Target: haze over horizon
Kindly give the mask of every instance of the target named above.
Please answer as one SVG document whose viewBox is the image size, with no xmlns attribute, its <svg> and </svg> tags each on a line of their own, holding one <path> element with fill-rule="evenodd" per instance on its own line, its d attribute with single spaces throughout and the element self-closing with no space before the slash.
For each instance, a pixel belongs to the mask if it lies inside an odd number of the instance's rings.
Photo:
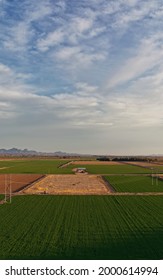
<svg viewBox="0 0 163 280">
<path fill-rule="evenodd" d="M 61 151 L 81 153 L 97 154 L 134 155 L 163 154 L 162 144 L 163 134 L 163 23 L 163 4 L 161 0 L 119 0 L 115 1 L 99 0 L 55 0 L 42 0 L 38 1 L 28 0 L 18 1 L 0 0 L 0 139 L 1 147 L 7 149 L 14 146 L 22 149 L 26 148 L 38 151 Z"/>
</svg>

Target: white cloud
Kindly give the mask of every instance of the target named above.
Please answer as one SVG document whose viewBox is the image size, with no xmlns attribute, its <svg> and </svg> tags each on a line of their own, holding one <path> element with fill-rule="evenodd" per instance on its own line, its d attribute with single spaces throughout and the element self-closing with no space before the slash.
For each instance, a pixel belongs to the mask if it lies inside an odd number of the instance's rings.
<svg viewBox="0 0 163 280">
<path fill-rule="evenodd" d="M 11 17 L 8 22 L 8 25 L 4 28 L 3 29 L 4 33 L 2 33 L 3 39 L 3 45 L 5 49 L 9 49 L 9 51 L 13 51 L 18 53 L 23 52 L 28 52 L 28 48 L 30 47 L 31 41 L 33 44 L 33 41 L 38 32 L 34 27 L 32 24 L 35 22 L 39 23 L 52 14 L 53 10 L 51 5 L 49 1 L 44 1 L 40 0 L 39 2 L 35 1 L 25 1 L 24 5 L 20 3 L 17 8 L 21 9 L 20 14 L 20 19 L 18 20 L 14 19 Z M 6 19 L 5 16 L 4 19 Z"/>
<path fill-rule="evenodd" d="M 39 0 L 39 2 L 35 1 L 30 2 L 30 3 L 27 7 L 26 12 L 26 16 L 25 21 L 29 23 L 33 22 L 31 21 L 36 21 L 44 19 L 46 17 L 51 15 L 53 11 L 50 2 L 48 0 L 44 1 L 41 1 Z"/>
<path fill-rule="evenodd" d="M 27 50 L 29 41 L 30 41 L 33 35 L 34 35 L 32 30 L 31 30 L 29 25 L 25 22 L 20 22 L 18 23 L 12 27 L 10 27 L 8 31 L 9 31 L 3 44 L 5 48 L 9 49 L 10 51 L 14 51 L 18 52 L 22 51 L 24 52 Z"/>
<path fill-rule="evenodd" d="M 60 64 L 61 67 L 69 69 L 75 69 L 86 68 L 95 62 L 104 60 L 107 54 L 104 52 L 100 52 L 102 53 L 92 50 L 87 49 L 82 49 L 82 47 L 77 46 L 75 47 L 64 47 L 60 48 L 60 50 L 54 53 L 54 58 L 62 63 L 63 61 L 63 64 Z"/>
<path fill-rule="evenodd" d="M 53 31 L 55 32 L 50 32 L 47 36 L 46 38 L 41 38 L 43 39 L 38 40 L 38 44 L 37 45 L 39 50 L 44 51 L 50 50 L 49 49 L 49 48 L 59 44 L 64 41 L 65 34 L 64 33 L 60 28 L 59 30 Z"/>
<path fill-rule="evenodd" d="M 91 28 L 93 24 L 93 20 L 90 18 L 91 19 L 87 18 L 77 17 L 73 19 L 72 20 L 71 24 L 72 26 L 72 30 L 73 28 L 75 33 L 76 32 L 80 34 L 81 33 L 83 33 L 87 31 Z"/>
<path fill-rule="evenodd" d="M 1 63 L 0 64 L 0 71 L 1 75 L 5 74 L 6 75 L 7 74 L 8 75 L 12 74 L 12 70 L 7 66 Z"/>
<path fill-rule="evenodd" d="M 60 93 L 49 96 L 40 95 L 33 92 L 22 81 L 13 86 L 13 84 L 5 85 L 1 85 L 0 90 L 0 114 L 7 118 L 16 119 L 21 117 L 22 120 L 28 117 L 29 119 L 29 113 L 28 109 L 30 105 L 30 119 L 37 113 L 37 118 L 44 116 L 44 123 L 48 122 L 49 118 L 57 120 L 59 127 L 65 127 L 66 123 L 70 127 L 81 125 L 84 128 L 91 126 L 104 127 L 113 127 L 117 128 L 124 127 L 128 128 L 132 127 L 149 127 L 162 125 L 163 115 L 162 111 L 163 97 L 160 93 L 163 92 L 163 82 L 161 82 L 161 76 L 157 75 L 151 81 L 148 89 L 144 90 L 144 95 L 137 93 L 144 88 L 147 81 L 147 77 L 144 81 L 140 80 L 138 84 L 129 88 L 125 95 L 121 97 L 120 93 L 108 95 L 100 90 L 100 96 L 99 93 L 99 88 L 95 86 L 84 83 L 77 83 L 75 86 L 75 90 L 70 93 Z M 155 82 L 159 80 L 159 89 L 154 90 Z"/>
<path fill-rule="evenodd" d="M 123 66 L 121 66 L 115 74 L 111 77 L 107 83 L 108 87 L 111 88 L 127 82 L 140 76 L 154 67 L 157 66 L 163 62 L 163 51 L 161 43 L 163 39 L 163 38 L 162 34 L 158 34 L 156 35 L 142 40 L 137 50 L 136 48 L 136 53 L 135 55 L 131 57 L 126 59 Z"/>
<path fill-rule="evenodd" d="M 97 93 L 98 87 L 96 86 L 89 85 L 86 83 L 79 83 L 81 82 L 78 83 L 75 85 L 77 90 L 83 94 L 90 94 Z"/>
<path fill-rule="evenodd" d="M 103 32 L 105 32 L 107 30 L 105 26 L 100 26 L 102 27 L 98 27 L 91 30 L 88 35 L 88 38 L 92 38 L 97 36 L 101 34 L 103 34 Z"/>
<path fill-rule="evenodd" d="M 155 19 L 158 19 L 162 17 L 163 15 L 163 6 L 161 6 L 161 7 L 151 13 L 151 17 Z"/>
<path fill-rule="evenodd" d="M 53 31 L 48 33 L 48 35 L 43 38 L 39 39 L 37 45 L 38 49 L 42 51 L 48 51 L 50 47 L 53 47 L 58 45 L 62 43 L 66 43 L 69 42 L 69 44 L 80 44 L 79 39 L 83 36 L 84 39 L 86 35 L 86 33 L 90 30 L 94 31 L 91 28 L 93 24 L 93 23 L 92 19 L 75 17 L 76 18 L 70 19 L 67 23 L 67 21 L 62 22 L 61 26 Z M 90 35 L 92 38 L 93 34 L 94 36 L 101 31 L 103 30 L 101 29 L 97 29 L 96 28 L 95 33 Z M 88 33 L 87 36 L 89 36 Z"/>
<path fill-rule="evenodd" d="M 30 74 L 28 74 L 17 72 L 10 67 L 1 63 L 0 66 L 0 86 L 3 85 L 7 86 L 6 87 L 10 85 L 16 87 L 18 85 L 20 86 L 21 83 L 30 78 Z"/>
<path fill-rule="evenodd" d="M 80 47 L 64 47 L 60 49 L 56 54 L 56 58 L 60 60 L 68 60 L 73 58 L 74 56 L 79 55 L 80 55 L 81 49 Z"/>
<path fill-rule="evenodd" d="M 126 5 L 122 6 L 121 5 L 120 1 L 119 4 L 119 12 L 117 9 L 118 13 L 115 16 L 112 26 L 113 28 L 117 28 L 124 32 L 132 23 L 143 20 L 146 16 L 150 18 L 154 12 L 155 13 L 158 10 L 159 6 L 159 2 L 157 1 L 153 1 L 153 0 L 147 3 L 147 1 L 132 1 L 125 3 Z M 127 5 L 128 6 L 129 9 L 126 9 Z"/>
<path fill-rule="evenodd" d="M 102 12 L 103 15 L 115 15 L 119 13 L 119 14 L 128 9 L 130 9 L 130 10 L 134 8 L 139 4 L 141 0 L 127 0 L 129 1 L 123 0 L 119 0 L 113 1 L 115 0 L 111 0 L 109 1 L 101 1 L 101 3 L 100 4 L 97 0 L 97 4 L 96 9 L 100 10 L 99 11 L 99 16 Z"/>
</svg>

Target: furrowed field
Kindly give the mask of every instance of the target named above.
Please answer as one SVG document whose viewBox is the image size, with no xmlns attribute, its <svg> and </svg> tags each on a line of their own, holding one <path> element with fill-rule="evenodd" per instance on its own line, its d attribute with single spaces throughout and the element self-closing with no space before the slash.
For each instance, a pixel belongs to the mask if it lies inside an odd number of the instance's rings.
<svg viewBox="0 0 163 280">
<path fill-rule="evenodd" d="M 45 177 L 44 175 L 32 174 L 10 174 L 9 176 L 5 174 L 0 174 L 0 194 L 5 194 L 5 189 L 6 181 L 10 182 L 11 186 L 12 192 L 13 193 L 20 191 L 26 187 L 39 180 L 40 180 Z M 6 178 L 7 177 L 9 178 Z"/>
<path fill-rule="evenodd" d="M 128 196 L 113 197 L 109 196 L 15 196 L 11 204 L 0 205 L 0 259 L 163 259 L 163 197 L 149 196 L 148 197 Z"/>
<path fill-rule="evenodd" d="M 36 174 L 70 174 L 72 173 L 71 168 L 67 167 L 68 168 L 59 168 L 59 166 L 67 162 L 67 160 L 43 160 L 39 159 L 41 160 L 20 160 L 0 161 L 0 173 L 7 174 L 18 174 L 22 173 L 27 174 L 25 173 Z"/>
<path fill-rule="evenodd" d="M 105 178 L 113 187 L 117 192 L 163 192 L 163 180 L 158 180 L 157 178 L 145 176 L 128 176 L 124 175 L 126 176 L 105 176 Z"/>
</svg>

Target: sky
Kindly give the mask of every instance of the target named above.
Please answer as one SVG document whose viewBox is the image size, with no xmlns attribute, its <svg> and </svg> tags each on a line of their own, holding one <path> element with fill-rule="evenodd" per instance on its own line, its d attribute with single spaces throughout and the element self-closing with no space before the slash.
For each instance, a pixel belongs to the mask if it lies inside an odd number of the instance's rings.
<svg viewBox="0 0 163 280">
<path fill-rule="evenodd" d="M 25 148 L 48 152 L 59 151 L 96 154 L 134 155 L 163 154 L 163 31 L 163 0 L 157 0 L 41 0 L 37 1 L 29 0 L 0 0 L 0 148 Z"/>
</svg>

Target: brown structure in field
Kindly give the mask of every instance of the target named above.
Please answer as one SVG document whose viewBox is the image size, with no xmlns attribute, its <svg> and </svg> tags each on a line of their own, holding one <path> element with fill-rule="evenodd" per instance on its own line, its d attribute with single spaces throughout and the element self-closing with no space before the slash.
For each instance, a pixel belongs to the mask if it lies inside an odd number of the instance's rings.
<svg viewBox="0 0 163 280">
<path fill-rule="evenodd" d="M 75 172 L 77 173 L 86 174 L 87 172 L 86 173 L 86 168 L 82 167 L 77 167 L 79 168 L 76 168 Z"/>
</svg>

